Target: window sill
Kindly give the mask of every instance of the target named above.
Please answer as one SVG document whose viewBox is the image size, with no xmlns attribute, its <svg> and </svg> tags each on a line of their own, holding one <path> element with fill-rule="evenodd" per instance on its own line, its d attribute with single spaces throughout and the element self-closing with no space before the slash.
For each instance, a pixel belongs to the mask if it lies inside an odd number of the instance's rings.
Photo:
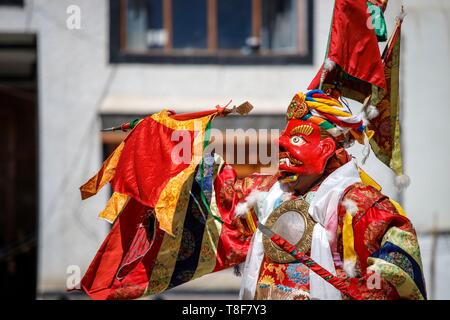
<svg viewBox="0 0 450 320">
<path fill-rule="evenodd" d="M 144 53 L 116 52 L 110 51 L 110 63 L 138 63 L 161 64 L 204 64 L 227 65 L 313 65 L 312 53 L 306 56 L 291 54 L 279 54 L 275 55 L 263 54 L 257 54 L 245 55 L 237 54 L 233 55 L 227 54 L 203 54 L 199 53 L 195 54 L 185 54 L 179 53 L 175 54 L 167 53 Z"/>
</svg>

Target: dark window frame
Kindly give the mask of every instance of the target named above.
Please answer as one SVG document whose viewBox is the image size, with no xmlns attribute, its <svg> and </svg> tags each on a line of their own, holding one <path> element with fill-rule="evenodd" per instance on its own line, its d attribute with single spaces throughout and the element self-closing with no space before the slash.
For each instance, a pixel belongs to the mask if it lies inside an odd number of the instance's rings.
<svg viewBox="0 0 450 320">
<path fill-rule="evenodd" d="M 24 7 L 24 0 L 3 0 L 0 2 L 0 6 L 5 6 L 20 7 Z"/>
<path fill-rule="evenodd" d="M 122 63 L 141 63 L 164 64 L 207 64 L 230 65 L 286 65 L 290 64 L 297 65 L 313 65 L 314 47 L 313 37 L 314 21 L 314 0 L 306 0 L 308 9 L 307 15 L 308 19 L 306 26 L 306 30 L 308 51 L 306 55 L 292 54 L 279 54 L 269 55 L 265 54 L 237 55 L 218 53 L 208 53 L 203 51 L 188 55 L 171 52 L 167 53 L 150 52 L 138 53 L 127 51 L 125 47 L 126 37 L 126 27 L 124 19 L 121 18 L 121 13 L 126 11 L 126 0 L 109 0 L 110 9 L 109 16 L 110 20 L 109 55 L 109 60 L 111 64 Z"/>
</svg>

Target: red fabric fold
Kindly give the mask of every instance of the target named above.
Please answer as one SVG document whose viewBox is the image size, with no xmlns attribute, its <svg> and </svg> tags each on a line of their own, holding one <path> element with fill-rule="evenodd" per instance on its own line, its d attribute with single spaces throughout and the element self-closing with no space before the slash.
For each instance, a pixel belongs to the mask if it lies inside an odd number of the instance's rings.
<svg viewBox="0 0 450 320">
<path fill-rule="evenodd" d="M 373 29 L 371 17 L 367 7 L 367 0 L 336 0 L 335 5 L 331 30 L 329 47 L 327 57 L 333 61 L 349 75 L 363 81 L 370 83 L 379 87 L 386 88 L 386 82 L 383 65 L 376 35 Z M 322 70 L 321 68 L 311 83 L 308 89 L 315 89 L 319 87 Z M 337 76 L 336 72 L 327 72 L 326 78 L 326 82 L 331 83 L 335 81 L 331 77 L 333 74 Z"/>
<path fill-rule="evenodd" d="M 114 179 L 110 182 L 114 191 L 128 195 L 145 205 L 151 207 L 155 207 L 161 192 L 164 188 L 169 180 L 188 167 L 192 156 L 192 148 L 194 137 L 198 133 L 187 131 L 187 135 L 179 134 L 179 140 L 172 141 L 172 137 L 175 130 L 167 127 L 149 117 L 139 124 L 127 138 L 119 161 L 116 168 L 116 173 Z M 188 161 L 184 161 L 180 163 L 175 163 L 172 159 L 172 152 L 184 137 L 189 137 L 191 149 L 191 156 Z"/>
</svg>

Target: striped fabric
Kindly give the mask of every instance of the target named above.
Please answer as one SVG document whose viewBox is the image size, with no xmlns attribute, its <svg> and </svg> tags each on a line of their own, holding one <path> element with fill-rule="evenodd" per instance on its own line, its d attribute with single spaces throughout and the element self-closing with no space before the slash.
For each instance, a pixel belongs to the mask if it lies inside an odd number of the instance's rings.
<svg viewBox="0 0 450 320">
<path fill-rule="evenodd" d="M 161 230 L 152 208 L 144 207 L 132 198 L 113 226 L 111 231 L 91 264 L 82 281 L 82 288 L 94 299 L 133 299 L 162 292 L 207 274 L 242 263 L 246 256 L 251 237 L 243 237 L 238 230 L 239 226 L 232 222 L 229 212 L 220 212 L 216 204 L 216 195 L 213 187 L 215 179 L 223 166 L 223 162 L 216 163 L 210 159 L 204 159 L 204 170 L 196 170 L 182 187 L 174 218 L 174 236 Z"/>
<path fill-rule="evenodd" d="M 383 238 L 381 248 L 372 254 L 368 261 L 371 270 L 375 271 L 392 284 L 396 289 L 400 297 L 404 299 L 427 299 L 425 283 L 423 276 L 423 268 L 421 260 L 419 247 L 416 236 L 411 232 L 395 227 L 393 227 L 388 230 Z"/>
</svg>

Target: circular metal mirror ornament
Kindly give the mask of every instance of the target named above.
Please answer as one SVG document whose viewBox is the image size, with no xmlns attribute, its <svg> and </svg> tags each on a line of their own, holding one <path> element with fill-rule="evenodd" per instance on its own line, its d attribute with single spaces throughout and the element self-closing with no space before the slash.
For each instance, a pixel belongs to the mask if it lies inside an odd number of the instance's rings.
<svg viewBox="0 0 450 320">
<path fill-rule="evenodd" d="M 297 199 L 284 202 L 270 214 L 265 224 L 265 225 L 295 246 L 302 252 L 309 252 L 311 247 L 312 235 L 315 222 L 308 213 L 309 204 L 304 199 Z M 265 253 L 270 260 L 276 263 L 290 263 L 295 261 L 295 258 L 276 245 L 267 237 L 263 235 L 263 244 Z"/>
</svg>

